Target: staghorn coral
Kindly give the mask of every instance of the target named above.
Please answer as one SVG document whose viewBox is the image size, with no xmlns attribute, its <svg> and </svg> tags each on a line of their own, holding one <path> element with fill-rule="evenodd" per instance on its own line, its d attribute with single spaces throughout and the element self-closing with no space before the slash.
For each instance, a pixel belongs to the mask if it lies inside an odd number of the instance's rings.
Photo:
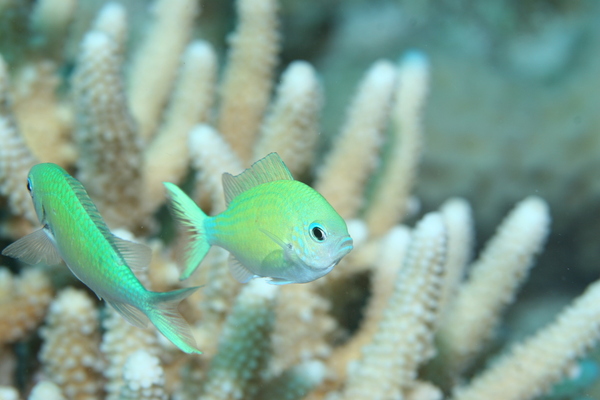
<svg viewBox="0 0 600 400">
<path fill-rule="evenodd" d="M 33 388 L 27 400 L 66 400 L 60 389 L 57 385 L 49 381 L 39 381 Z"/>
<path fill-rule="evenodd" d="M 162 181 L 177 182 L 184 176 L 189 164 L 188 149 L 188 135 L 191 128 L 198 123 L 207 122 L 214 97 L 214 90 L 217 68 L 216 56 L 211 46 L 203 41 L 195 41 L 188 45 L 182 58 L 178 79 L 168 108 L 165 112 L 165 120 L 156 133 L 156 138 L 149 144 L 144 156 L 144 179 L 145 197 L 147 203 L 146 207 L 151 213 L 163 200 L 164 195 Z M 172 162 L 172 168 L 165 169 L 163 165 Z"/>
<path fill-rule="evenodd" d="M 137 350 L 128 357 L 126 362 L 123 367 L 123 377 L 124 383 L 118 398 L 122 400 L 166 400 L 167 396 L 164 389 L 164 372 L 157 357 L 150 354 L 144 350 Z"/>
<path fill-rule="evenodd" d="M 15 388 L 11 387 L 4 387 L 0 386 L 0 398 L 3 400 L 19 400 L 19 396 L 18 392 Z"/>
<path fill-rule="evenodd" d="M 29 201 L 26 189 L 23 185 L 29 169 L 38 162 L 23 136 L 19 134 L 17 123 L 12 110 L 12 100 L 9 85 L 9 73 L 4 60 L 0 55 L 0 141 L 2 145 L 0 149 L 0 191 L 4 197 L 8 197 L 10 207 L 14 210 L 16 215 L 23 216 L 32 223 L 35 219 L 35 212 L 32 205 Z"/>
<path fill-rule="evenodd" d="M 494 240 L 489 242 L 479 258 L 470 268 L 469 279 L 459 288 L 453 301 L 443 315 L 438 334 L 442 356 L 446 358 L 444 363 L 448 369 L 462 371 L 483 346 L 495 329 L 502 311 L 512 300 L 510 296 L 526 277 L 529 269 L 533 264 L 533 258 L 541 249 L 548 233 L 550 218 L 547 204 L 540 198 L 532 197 L 524 200 L 516 206 L 499 228 Z"/>
<path fill-rule="evenodd" d="M 100 349 L 107 363 L 103 370 L 103 374 L 107 381 L 105 388 L 107 400 L 118 400 L 127 379 L 124 375 L 125 371 L 125 365 L 129 362 L 129 358 L 138 351 L 142 351 L 146 357 L 155 357 L 159 352 L 159 348 L 157 344 L 157 337 L 155 328 L 147 329 L 137 329 L 133 326 L 125 321 L 117 312 L 111 308 L 106 310 L 108 315 L 104 318 L 103 325 L 105 331 L 100 345 Z"/>
<path fill-rule="evenodd" d="M 19 277 L 14 277 L 6 268 L 0 267 L 0 345 L 22 339 L 36 327 L 42 320 L 53 294 L 53 290 L 50 281 L 44 272 L 38 269 L 26 269 Z"/>
<path fill-rule="evenodd" d="M 389 110 L 391 104 L 396 72 L 395 68 L 392 63 L 386 60 L 382 60 L 375 63 L 366 74 L 359 87 L 354 100 L 348 111 L 348 119 L 341 133 L 336 138 L 332 150 L 326 158 L 315 184 L 315 189 L 321 193 L 332 205 L 341 216 L 347 219 L 355 217 L 361 206 L 366 181 L 377 165 L 379 150 L 382 143 L 383 130 L 387 123 Z M 352 160 L 353 166 L 349 168 L 349 160 Z"/>
<path fill-rule="evenodd" d="M 238 29 L 230 38 L 231 47 L 229 52 L 227 65 L 222 83 L 220 87 L 220 107 L 218 121 L 218 129 L 226 138 L 244 165 L 249 164 L 252 153 L 251 148 L 259 129 L 263 114 L 268 104 L 270 91 L 273 84 L 273 73 L 275 68 L 279 43 L 279 34 L 277 30 L 278 21 L 276 15 L 277 4 L 276 0 L 241 0 L 236 2 L 238 8 L 239 20 Z"/>
<path fill-rule="evenodd" d="M 131 63 L 129 74 L 129 79 L 130 107 L 138 125 L 141 137 L 148 138 L 152 136 L 160 119 L 160 112 L 167 100 L 173 80 L 176 74 L 180 56 L 188 42 L 197 8 L 196 2 L 192 0 L 163 0 L 154 2 L 151 9 L 152 15 L 152 22 Z M 152 68 L 147 67 L 152 64 Z"/>
<path fill-rule="evenodd" d="M 345 387 L 341 398 L 346 400 L 351 399 L 368 398 L 380 400 L 398 398 L 400 393 L 413 385 L 417 369 L 433 352 L 433 334 L 432 329 L 437 311 L 446 249 L 446 234 L 442 217 L 438 214 L 433 213 L 425 216 L 416 227 L 402 268 L 398 272 L 392 296 L 390 297 L 371 342 L 362 348 L 360 360 L 354 364 L 350 365 Z"/>
<path fill-rule="evenodd" d="M 313 283 L 278 288 L 257 280 L 243 286 L 232 280 L 228 272 L 226 251 L 213 251 L 190 281 L 206 286 L 183 303 L 180 310 L 195 327 L 194 333 L 204 354 L 190 357 L 157 340 L 154 330 L 132 327 L 112 312 L 101 308 L 68 282 L 54 282 L 59 287 L 67 286 L 54 301 L 41 334 L 40 377 L 61 388 L 64 398 L 82 398 L 93 391 L 95 398 L 171 398 L 181 400 L 204 398 L 360 399 L 377 395 L 381 398 L 440 399 L 442 390 L 458 399 L 474 397 L 506 398 L 495 393 L 495 387 L 514 387 L 514 399 L 527 399 L 546 390 L 566 375 L 566 367 L 598 341 L 598 316 L 593 305 L 596 284 L 559 317 L 557 322 L 502 357 L 471 380 L 453 360 L 445 360 L 442 345 L 433 341 L 438 326 L 442 337 L 447 316 L 470 290 L 461 280 L 472 250 L 473 223 L 468 202 L 459 199 L 424 217 L 414 228 L 398 224 L 405 216 L 420 157 L 422 112 L 429 88 L 429 65 L 425 55 L 411 52 L 397 64 L 385 60 L 376 62 L 350 105 L 344 130 L 321 161 L 313 141 L 318 128 L 319 96 L 313 68 L 307 63 L 289 65 L 273 100 L 268 105 L 277 45 L 275 3 L 257 1 L 269 22 L 257 28 L 239 27 L 224 80 L 216 91 L 216 57 L 209 47 L 189 39 L 195 7 L 183 19 L 178 44 L 166 49 L 151 49 L 149 37 L 163 37 L 174 25 L 155 21 L 152 34 L 131 54 L 127 48 L 128 26 L 126 12 L 115 3 L 107 4 L 88 28 L 76 62 L 74 78 L 55 75 L 73 96 L 47 95 L 44 100 L 56 107 L 47 118 L 58 118 L 56 109 L 66 109 L 75 116 L 75 140 L 68 134 L 63 137 L 76 151 L 58 158 L 80 177 L 113 226 L 129 226 L 146 242 L 150 234 L 142 225 L 160 205 L 159 179 L 182 180 L 189 166 L 194 170 L 189 182 L 200 202 L 208 202 L 214 213 L 222 209 L 221 172 L 236 173 L 254 157 L 280 143 L 302 157 L 296 169 L 335 203 L 346 204 L 344 214 L 357 218 L 350 224 L 357 248 L 328 276 Z M 541 198 L 523 201 L 542 213 L 525 208 L 526 228 L 504 224 L 487 249 L 519 237 L 517 246 L 499 246 L 500 251 L 485 250 L 479 259 L 495 273 L 506 278 L 515 258 L 530 265 L 547 229 L 547 207 Z M 1 116 L 10 122 L 10 146 L 0 146 L 0 182 L 14 185 L 2 190 L 14 217 L 23 217 L 30 202 L 22 183 L 32 151 L 25 131 L 16 129 L 35 107 L 27 105 L 35 96 L 23 96 L 22 113 L 3 106 Z M 164 66 L 160 92 L 143 113 L 133 112 L 133 76 L 123 79 L 124 70 L 152 86 L 143 68 L 127 59 L 152 50 L 168 50 Z M 145 286 L 162 291 L 177 286 L 172 268 L 182 247 L 161 224 L 150 224 L 157 235 L 150 240 L 156 252 Z M 499 322 L 499 307 L 486 301 L 487 292 L 479 290 L 468 301 L 488 322 L 484 338 L 492 337 Z M 516 284 L 496 285 L 503 308 L 514 300 Z M 294 93 L 293 69 L 302 65 L 306 92 Z M 370 277 L 370 295 L 363 309 L 345 302 L 355 298 L 364 299 L 364 277 Z M 257 23 L 248 12 L 250 1 L 240 0 L 240 24 Z M 13 373 L 11 346 L 0 351 L 0 363 Z M 122 161 L 90 175 L 86 168 L 98 168 L 98 159 Z M 518 363 L 527 363 L 526 379 L 511 375 Z M 11 95 L 5 72 L 2 82 L 3 100 Z M 341 313 L 355 318 L 356 328 L 338 319 Z M 468 357 L 486 357 L 478 342 Z M 37 377 L 29 380 L 19 395 L 24 398 Z M 237 58 L 254 61 L 247 71 Z M 17 231 L 2 228 L 7 237 L 21 235 Z M 231 133 L 225 125 L 249 131 Z M 484 277 L 480 279 L 494 286 L 496 278 Z M 255 95 L 258 104 L 243 104 Z M 437 350 L 442 355 L 425 365 Z M 245 87 L 243 81 L 257 84 L 254 89 Z M 99 313 L 105 331 L 98 331 Z M 215 99 L 214 92 L 221 93 L 221 105 Z M 451 380 L 439 370 L 450 370 Z M 62 58 L 54 52 L 43 57 Z M 14 387 L 5 390 L 17 397 Z M 239 118 L 250 122 L 240 127 Z M 540 351 L 549 355 L 539 361 Z M 186 89 L 199 92 L 194 98 Z M 14 73 L 16 80 L 27 74 Z M 30 345 L 19 338 L 19 346 Z"/>
<path fill-rule="evenodd" d="M 46 319 L 46 323 L 41 332 L 44 344 L 40 352 L 40 359 L 43 364 L 43 369 L 47 379 L 59 386 L 67 398 L 75 400 L 91 400 L 97 397 L 103 390 L 99 372 L 103 363 L 99 356 L 99 329 L 98 312 L 91 299 L 87 293 L 73 288 L 66 288 L 60 292 L 50 305 L 50 309 Z"/>
<path fill-rule="evenodd" d="M 281 81 L 277 89 L 277 95 L 261 129 L 260 135 L 254 147 L 254 159 L 259 159 L 271 152 L 277 152 L 281 157 L 290 171 L 295 176 L 302 176 L 313 161 L 318 132 L 318 123 L 322 100 L 321 88 L 313 68 L 309 63 L 301 61 L 293 61 L 282 74 Z"/>
<path fill-rule="evenodd" d="M 142 144 L 137 132 L 135 123 L 128 111 L 120 77 L 121 58 L 115 38 L 101 31 L 90 31 L 83 39 L 78 63 L 73 78 L 73 89 L 75 97 L 77 124 L 75 138 L 80 152 L 78 161 L 79 179 L 89 187 L 89 194 L 98 198 L 97 206 L 107 220 L 121 224 L 117 227 L 126 227 L 131 225 L 140 206 L 141 174 L 140 151 Z"/>
</svg>

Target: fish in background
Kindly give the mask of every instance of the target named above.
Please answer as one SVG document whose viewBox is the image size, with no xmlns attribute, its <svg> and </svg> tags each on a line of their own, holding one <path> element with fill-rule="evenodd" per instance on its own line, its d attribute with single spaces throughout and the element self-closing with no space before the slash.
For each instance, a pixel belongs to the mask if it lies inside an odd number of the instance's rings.
<svg viewBox="0 0 600 400">
<path fill-rule="evenodd" d="M 214 216 L 208 216 L 178 187 L 171 183 L 165 183 L 173 216 L 192 233 L 185 251 L 183 271 L 180 279 L 187 279 L 201 263 L 211 246 L 219 246 L 230 252 L 229 263 L 231 274 L 242 283 L 258 277 L 267 277 L 269 283 L 278 285 L 310 282 L 327 274 L 354 247 L 344 220 L 322 196 L 308 185 L 295 180 L 277 153 L 271 153 L 238 175 L 223 173 L 223 185 L 227 208 L 224 212 Z"/>
<path fill-rule="evenodd" d="M 138 327 L 146 327 L 149 319 L 164 336 L 186 353 L 199 353 L 189 326 L 177 310 L 178 303 L 199 288 L 193 287 L 166 292 L 153 292 L 146 289 L 136 277 L 132 270 L 148 268 L 151 258 L 151 249 L 145 245 L 124 240 L 112 234 L 81 183 L 60 167 L 51 163 L 33 165 L 28 175 L 27 186 L 32 198 L 36 212 L 42 228 L 22 238 L 5 248 L 2 254 L 30 264 L 44 263 L 50 265 L 58 264 L 63 259 L 74 275 L 121 314 L 128 322 Z"/>
</svg>

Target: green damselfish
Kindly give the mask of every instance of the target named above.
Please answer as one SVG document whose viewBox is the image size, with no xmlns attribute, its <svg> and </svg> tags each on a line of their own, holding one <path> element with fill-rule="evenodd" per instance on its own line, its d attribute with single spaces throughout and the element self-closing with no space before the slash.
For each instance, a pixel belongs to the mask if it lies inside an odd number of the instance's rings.
<svg viewBox="0 0 600 400">
<path fill-rule="evenodd" d="M 258 277 L 267 277 L 270 284 L 306 283 L 319 278 L 330 272 L 341 259 L 353 249 L 353 243 L 344 220 L 320 194 L 305 184 L 295 180 L 277 153 L 271 153 L 237 176 L 223 173 L 223 185 L 227 209 L 218 215 L 208 216 L 180 189 L 172 183 L 165 183 L 174 217 L 190 230 L 191 236 L 185 251 L 183 272 L 180 278 L 185 280 L 194 272 L 204 258 L 211 246 L 219 246 L 230 252 L 229 263 L 231 274 L 242 283 Z"/>
<path fill-rule="evenodd" d="M 2 254 L 33 264 L 43 262 L 49 265 L 58 264 L 63 259 L 74 275 L 121 314 L 127 321 L 138 327 L 145 327 L 149 319 L 161 333 L 183 351 L 189 353 L 199 353 L 189 326 L 177 310 L 178 303 L 199 288 L 194 287 L 161 293 L 147 290 L 136 277 L 132 270 L 148 267 L 151 257 L 151 250 L 147 246 L 121 239 L 111 233 L 81 183 L 56 164 L 46 163 L 33 166 L 28 176 L 27 187 L 32 197 L 35 209 L 42 228 L 22 238 L 4 249 Z"/>
</svg>

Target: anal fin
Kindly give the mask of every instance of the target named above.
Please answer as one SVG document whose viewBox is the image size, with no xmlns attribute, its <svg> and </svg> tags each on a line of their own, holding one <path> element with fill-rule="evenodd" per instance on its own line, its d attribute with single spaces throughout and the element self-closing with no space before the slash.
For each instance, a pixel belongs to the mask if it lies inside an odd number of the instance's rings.
<svg viewBox="0 0 600 400">
<path fill-rule="evenodd" d="M 121 302 L 115 301 L 108 301 L 107 299 L 107 303 L 111 305 L 117 312 L 119 312 L 124 319 L 133 325 L 140 328 L 144 328 L 147 326 L 149 319 L 142 311 L 135 307 L 129 304 Z"/>
<path fill-rule="evenodd" d="M 280 279 L 276 278 L 272 278 L 268 280 L 267 279 L 267 283 L 273 285 L 285 285 L 289 284 L 296 283 L 296 282 L 289 280 Z"/>
<path fill-rule="evenodd" d="M 230 271 L 233 276 L 237 280 L 241 283 L 246 283 L 252 279 L 260 276 L 255 274 L 250 271 L 243 265 L 237 259 L 233 254 L 230 254 L 228 261 Z"/>
</svg>

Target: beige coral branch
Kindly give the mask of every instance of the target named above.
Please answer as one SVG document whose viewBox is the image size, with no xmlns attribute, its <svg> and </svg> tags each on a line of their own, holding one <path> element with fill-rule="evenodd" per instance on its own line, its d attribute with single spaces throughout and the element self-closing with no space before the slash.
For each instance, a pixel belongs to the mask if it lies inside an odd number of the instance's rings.
<svg viewBox="0 0 600 400">
<path fill-rule="evenodd" d="M 355 217 L 363 202 L 364 189 L 368 178 L 377 166 L 380 147 L 383 141 L 383 132 L 387 124 L 391 104 L 396 73 L 393 64 L 388 61 L 380 60 L 371 67 L 361 82 L 354 99 L 347 113 L 347 120 L 340 134 L 335 138 L 331 152 L 327 156 L 319 172 L 314 188 L 325 197 L 342 217 L 346 219 Z"/>
<path fill-rule="evenodd" d="M 215 247 L 211 249 L 197 272 L 191 278 L 193 284 L 206 284 L 205 288 L 193 294 L 190 299 L 199 312 L 198 326 L 196 338 L 198 346 L 208 358 L 212 356 L 217 352 L 218 338 L 224 322 L 231 310 L 235 298 L 240 289 L 240 284 L 232 277 L 227 264 L 229 253 L 224 249 Z"/>
<path fill-rule="evenodd" d="M 278 287 L 267 283 L 261 279 L 254 279 L 244 286 L 237 298 L 236 303 L 224 326 L 220 339 L 218 352 L 211 361 L 203 391 L 200 397 L 203 400 L 232 400 L 252 397 L 259 389 L 263 374 L 271 353 L 270 335 L 272 330 L 275 314 L 274 309 Z"/>
<path fill-rule="evenodd" d="M 21 339 L 35 328 L 42 320 L 47 307 L 52 297 L 53 291 L 49 278 L 41 270 L 29 268 L 25 269 L 18 278 L 14 276 L 5 268 L 0 268 L 0 345 Z"/>
<path fill-rule="evenodd" d="M 52 382 L 46 380 L 42 380 L 35 385 L 32 390 L 27 400 L 66 400 L 60 389 L 60 387 Z"/>
<path fill-rule="evenodd" d="M 271 364 L 270 369 L 273 374 L 277 375 L 299 363 L 312 359 L 327 359 L 331 353 L 331 346 L 326 339 L 333 332 L 337 325 L 329 313 L 331 306 L 329 300 L 319 294 L 315 285 L 286 285 L 281 288 L 276 309 L 276 322 L 272 337 L 274 355 Z M 296 329 L 288 329 L 293 325 Z"/>
<path fill-rule="evenodd" d="M 101 360 L 99 356 L 99 330 L 98 311 L 88 294 L 84 291 L 70 288 L 61 291 L 51 304 L 42 333 L 44 341 L 40 354 L 40 359 L 45 375 L 53 382 L 59 385 L 65 396 L 71 400 L 93 400 L 98 398 L 102 391 L 102 381 L 100 377 Z"/>
<path fill-rule="evenodd" d="M 0 386 L 0 399 L 5 400 L 19 400 L 19 393 L 16 388 L 8 386 Z"/>
<path fill-rule="evenodd" d="M 20 69 L 15 77 L 13 110 L 20 129 L 29 147 L 37 159 L 46 162 L 53 162 L 63 166 L 67 166 L 75 161 L 76 156 L 71 135 L 72 123 L 70 113 L 66 105 L 59 102 L 57 93 L 59 81 L 55 64 L 49 61 L 39 61 L 25 66 Z"/>
<path fill-rule="evenodd" d="M 106 311 L 106 315 L 103 321 L 103 327 L 105 330 L 100 347 L 102 353 L 106 361 L 106 365 L 103 370 L 103 374 L 107 381 L 105 386 L 106 396 L 106 400 L 118 400 L 123 387 L 125 383 L 123 375 L 124 366 L 129 356 L 139 350 L 143 350 L 147 354 L 156 356 L 159 352 L 156 330 L 153 325 L 143 330 L 130 324 L 126 321 L 113 309 L 107 307 Z"/>
<path fill-rule="evenodd" d="M 402 265 L 410 240 L 410 230 L 402 225 L 394 228 L 382 239 L 371 283 L 372 293 L 359 329 L 346 343 L 336 348 L 327 362 L 328 366 L 332 368 L 338 379 L 343 379 L 346 375 L 346 368 L 352 362 L 358 359 L 362 348 L 370 342 L 377 331 L 380 321 L 388 306 L 389 300 L 394 290 L 396 277 Z"/>
<path fill-rule="evenodd" d="M 309 63 L 302 61 L 295 61 L 288 66 L 282 76 L 275 100 L 262 128 L 260 136 L 254 148 L 254 156 L 252 161 L 258 160 L 271 152 L 277 152 L 295 177 L 301 176 L 313 162 L 315 149 L 319 132 L 319 117 L 322 106 L 322 90 L 313 67 Z"/>
<path fill-rule="evenodd" d="M 118 2 L 110 1 L 101 8 L 94 22 L 92 29 L 94 31 L 104 32 L 113 40 L 117 47 L 117 53 L 122 54 L 124 53 L 127 36 L 127 31 L 128 27 L 126 10 L 124 6 Z"/>
<path fill-rule="evenodd" d="M 30 25 L 36 36 L 34 44 L 40 48 L 44 52 L 50 56 L 58 58 L 64 50 L 64 41 L 71 21 L 75 14 L 77 6 L 77 0 L 40 0 L 36 2 L 30 17 Z"/>
<path fill-rule="evenodd" d="M 411 387 L 417 375 L 417 368 L 433 354 L 433 327 L 439 299 L 446 245 L 446 232 L 441 214 L 429 213 L 416 225 L 403 266 L 395 281 L 394 291 L 390 299 L 371 343 L 362 349 L 362 359 L 350 365 L 342 398 L 346 400 L 357 399 L 365 399 L 380 400 L 398 398 L 403 391 Z"/>
<path fill-rule="evenodd" d="M 38 162 L 18 129 L 12 109 L 12 100 L 10 95 L 9 74 L 4 60 L 0 55 L 0 174 L 0 194 L 8 198 L 9 205 L 14 215 L 23 216 L 33 223 L 37 223 L 36 215 L 26 185 L 27 176 L 31 167 Z"/>
<path fill-rule="evenodd" d="M 222 173 L 227 172 L 235 175 L 239 173 L 243 170 L 240 160 L 229 145 L 224 139 L 215 129 L 208 125 L 201 124 L 195 127 L 190 134 L 189 139 L 189 144 L 192 165 L 196 171 L 195 201 L 205 210 L 211 210 L 211 214 L 215 214 L 225 209 L 225 204 L 222 183 Z"/>
<path fill-rule="evenodd" d="M 440 315 L 444 314 L 447 307 L 456 296 L 459 286 L 463 280 L 467 264 L 472 256 L 474 240 L 474 229 L 470 205 L 467 201 L 461 198 L 451 198 L 444 202 L 440 208 L 445 223 L 448 231 L 448 247 L 445 268 L 443 290 L 440 302 Z"/>
<path fill-rule="evenodd" d="M 164 388 L 165 378 L 164 370 L 160 364 L 160 360 L 154 355 L 141 348 L 128 356 L 123 369 L 123 375 L 124 385 L 120 394 L 119 400 L 167 400 L 167 395 Z"/>
<path fill-rule="evenodd" d="M 217 127 L 245 166 L 251 162 L 252 148 L 270 97 L 279 44 L 278 22 L 276 17 L 277 5 L 276 0 L 238 0 L 237 7 L 239 22 L 236 30 L 229 39 L 230 47 L 223 81 L 220 87 L 220 111 Z"/>
<path fill-rule="evenodd" d="M 260 390 L 253 399 L 256 400 L 278 399 L 285 400 L 297 400 L 304 399 L 308 392 L 322 382 L 326 374 L 326 369 L 322 363 L 318 361 L 311 360 L 302 363 L 284 372 L 277 377 L 261 386 Z"/>
<path fill-rule="evenodd" d="M 416 177 L 417 165 L 420 159 L 422 138 L 422 114 L 429 86 L 429 66 L 425 55 L 419 52 L 409 52 L 403 59 L 399 67 L 397 87 L 395 97 L 395 104 L 392 111 L 393 133 L 391 149 L 384 162 L 383 170 L 373 191 L 372 197 L 365 215 L 365 220 L 370 231 L 373 236 L 378 236 L 383 234 L 405 217 L 408 209 L 410 193 Z"/>
<path fill-rule="evenodd" d="M 141 137 L 148 139 L 154 134 L 163 108 L 166 103 L 176 75 L 180 57 L 183 52 L 191 34 L 193 21 L 198 11 L 197 6 L 198 2 L 194 0 L 155 0 L 151 6 L 153 22 L 146 32 L 144 39 L 137 50 L 128 72 L 129 80 L 128 85 L 129 103 L 134 117 L 138 125 Z"/>
<path fill-rule="evenodd" d="M 133 121 L 129 113 L 121 81 L 121 58 L 118 52 L 118 45 L 108 34 L 98 31 L 90 31 L 83 39 L 77 66 L 73 80 L 76 108 L 78 118 L 75 138 L 80 155 L 78 161 L 79 177 L 107 222 L 115 228 L 132 226 L 139 216 L 140 196 L 142 180 L 141 165 L 142 158 L 141 151 L 142 144 Z"/>
<path fill-rule="evenodd" d="M 526 400 L 539 397 L 546 392 L 556 383 L 566 377 L 569 366 L 586 352 L 600 341 L 600 281 L 595 281 L 587 290 L 562 312 L 558 315 L 553 323 L 541 330 L 532 337 L 514 345 L 508 352 L 497 360 L 487 369 L 472 380 L 469 384 L 457 389 L 451 399 L 455 400 L 476 400 L 480 399 L 497 400 Z"/>
<path fill-rule="evenodd" d="M 460 287 L 457 297 L 444 315 L 438 335 L 441 349 L 441 354 L 445 361 L 445 368 L 449 371 L 460 372 L 490 338 L 499 322 L 502 311 L 513 299 L 517 289 L 526 276 L 533 263 L 534 257 L 541 249 L 548 233 L 550 219 L 548 207 L 545 201 L 537 197 L 529 197 L 519 203 L 505 219 L 498 229 L 496 234 L 486 246 L 478 260 L 472 265 L 468 281 Z"/>
<path fill-rule="evenodd" d="M 144 169 L 145 207 L 151 212 L 164 201 L 164 188 L 161 182 L 168 182 L 179 183 L 187 171 L 189 160 L 188 137 L 194 125 L 207 122 L 214 96 L 217 67 L 216 53 L 208 43 L 201 41 L 195 41 L 188 46 L 182 58 L 180 70 L 173 94 L 166 112 L 165 120 L 158 130 L 156 136 L 147 148 L 144 155 Z"/>
</svg>

